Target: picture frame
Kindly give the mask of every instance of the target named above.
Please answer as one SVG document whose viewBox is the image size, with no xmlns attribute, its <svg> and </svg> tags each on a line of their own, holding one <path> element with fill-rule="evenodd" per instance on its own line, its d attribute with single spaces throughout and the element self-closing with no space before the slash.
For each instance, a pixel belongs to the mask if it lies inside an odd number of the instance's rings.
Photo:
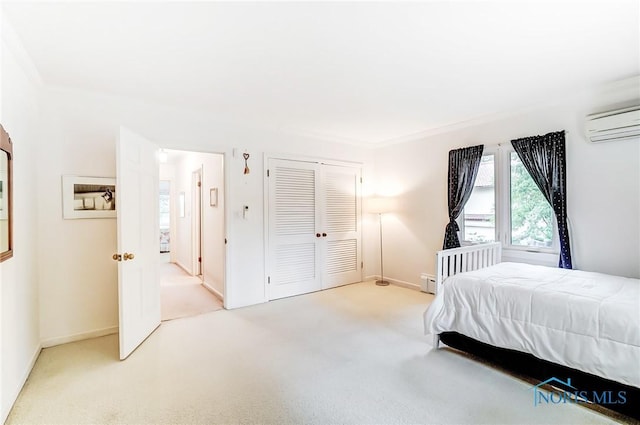
<svg viewBox="0 0 640 425">
<path fill-rule="evenodd" d="M 90 177 L 71 175 L 62 175 L 62 193 L 63 219 L 85 219 L 108 218 L 116 218 L 117 213 L 116 204 L 116 179 L 104 177 Z"/>
<path fill-rule="evenodd" d="M 5 191 L 6 183 L 7 179 L 6 176 L 6 172 L 0 170 L 0 220 L 6 220 L 8 216 L 8 206 L 7 197 Z"/>
<path fill-rule="evenodd" d="M 210 188 L 210 206 L 213 207 L 217 207 L 218 205 L 218 188 L 216 187 L 214 188 Z"/>
<path fill-rule="evenodd" d="M 8 218 L 8 162 L 6 156 L 2 156 L 0 163 L 0 220 L 7 220 Z"/>
</svg>

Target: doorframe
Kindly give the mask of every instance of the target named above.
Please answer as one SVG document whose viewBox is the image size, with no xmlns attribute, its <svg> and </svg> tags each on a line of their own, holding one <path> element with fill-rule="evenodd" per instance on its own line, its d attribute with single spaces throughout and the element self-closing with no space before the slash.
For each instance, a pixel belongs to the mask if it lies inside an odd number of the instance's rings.
<svg viewBox="0 0 640 425">
<path fill-rule="evenodd" d="M 224 247 L 223 251 L 224 255 L 223 264 L 223 306 L 226 310 L 233 304 L 229 302 L 230 294 L 229 276 L 230 266 L 230 256 L 227 242 L 230 234 L 230 228 L 229 217 L 231 216 L 230 209 L 230 203 L 227 201 L 231 198 L 230 187 L 230 180 L 231 178 L 230 169 L 227 165 L 230 157 L 230 153 L 223 151 L 210 151 L 197 149 L 193 149 L 186 147 L 174 147 L 162 145 L 159 148 L 204 154 L 209 154 L 220 155 L 222 158 L 222 169 L 224 193 L 221 198 L 223 203 L 224 237 Z"/>
<path fill-rule="evenodd" d="M 203 164 L 200 167 L 192 171 L 191 188 L 192 186 L 191 203 L 191 239 L 192 263 L 191 267 L 193 276 L 203 276 L 202 253 L 202 211 L 203 213 L 202 197 Z"/>
<path fill-rule="evenodd" d="M 301 155 L 297 155 L 265 152 L 263 156 L 263 167 L 264 171 L 263 180 L 263 209 L 264 213 L 263 224 L 264 255 L 263 259 L 264 265 L 263 288 L 263 302 L 269 302 L 268 288 L 269 265 L 269 198 L 269 178 L 267 175 L 269 171 L 269 163 L 270 159 L 295 161 L 320 164 L 359 168 L 361 177 L 362 178 L 364 165 L 362 162 L 341 160 Z M 361 208 L 359 220 L 360 219 L 361 226 L 363 222 L 363 209 Z M 362 250 L 362 240 L 364 231 L 360 232 L 360 245 Z M 361 280 L 364 274 L 364 268 L 360 268 Z M 362 204 L 363 192 L 361 189 L 360 196 L 360 200 Z"/>
</svg>

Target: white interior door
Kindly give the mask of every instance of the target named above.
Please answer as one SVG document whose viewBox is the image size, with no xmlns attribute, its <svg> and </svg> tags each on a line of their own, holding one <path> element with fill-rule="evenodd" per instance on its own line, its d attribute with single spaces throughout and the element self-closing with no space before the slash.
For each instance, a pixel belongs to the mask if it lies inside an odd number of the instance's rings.
<svg viewBox="0 0 640 425">
<path fill-rule="evenodd" d="M 267 271 L 268 277 L 268 299 L 276 299 L 316 291 L 322 289 L 319 265 L 318 242 L 321 238 L 319 231 L 319 206 L 316 198 L 319 182 L 318 164 L 305 162 L 274 159 L 269 159 L 268 196 L 268 238 L 269 242 Z"/>
<path fill-rule="evenodd" d="M 157 147 L 149 141 L 125 128 L 121 127 L 116 149 L 117 179 L 116 187 L 117 213 L 117 238 L 118 254 L 122 257 L 118 263 L 119 317 L 119 331 L 120 359 L 125 359 L 160 325 L 160 287 L 158 270 L 159 262 L 159 221 L 157 208 L 159 193 L 159 167 L 157 157 Z"/>
<path fill-rule="evenodd" d="M 322 289 L 362 281 L 361 270 L 362 259 L 361 248 L 361 171 L 357 168 L 342 166 L 322 165 L 320 201 L 323 213 L 322 218 Z"/>
</svg>

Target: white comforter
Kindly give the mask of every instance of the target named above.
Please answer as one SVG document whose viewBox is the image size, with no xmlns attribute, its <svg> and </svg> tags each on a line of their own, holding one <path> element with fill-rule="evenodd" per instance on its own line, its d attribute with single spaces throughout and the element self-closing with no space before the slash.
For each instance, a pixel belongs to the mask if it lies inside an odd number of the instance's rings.
<svg viewBox="0 0 640 425">
<path fill-rule="evenodd" d="M 425 313 L 425 333 L 430 334 L 454 331 L 488 344 L 530 353 L 539 358 L 640 388 L 640 280 L 595 273 L 515 263 L 501 263 L 484 269 L 459 274 L 446 279 L 441 290 Z"/>
</svg>

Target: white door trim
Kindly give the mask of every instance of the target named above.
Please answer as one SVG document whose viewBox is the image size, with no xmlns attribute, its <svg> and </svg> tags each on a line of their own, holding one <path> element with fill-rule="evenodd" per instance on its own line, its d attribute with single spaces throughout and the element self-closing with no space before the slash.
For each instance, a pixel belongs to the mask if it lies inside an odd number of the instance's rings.
<svg viewBox="0 0 640 425">
<path fill-rule="evenodd" d="M 203 165 L 192 171 L 191 194 L 191 248 L 192 255 L 191 274 L 194 276 L 198 276 L 202 274 L 202 263 L 198 263 L 198 258 L 202 258 L 202 191 Z M 200 186 L 197 185 L 198 181 L 200 182 Z"/>
</svg>

